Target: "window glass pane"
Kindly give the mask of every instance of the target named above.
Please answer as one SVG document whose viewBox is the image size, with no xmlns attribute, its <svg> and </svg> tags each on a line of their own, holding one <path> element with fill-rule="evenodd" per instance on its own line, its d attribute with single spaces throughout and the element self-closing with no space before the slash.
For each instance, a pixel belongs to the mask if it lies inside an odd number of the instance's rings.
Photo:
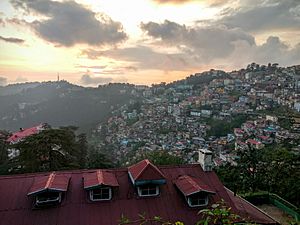
<svg viewBox="0 0 300 225">
<path fill-rule="evenodd" d="M 55 200 L 59 198 L 59 193 L 47 192 L 45 193 L 39 194 L 37 197 L 38 201 L 48 201 Z"/>
<path fill-rule="evenodd" d="M 142 196 L 147 196 L 156 195 L 158 194 L 157 185 L 150 184 L 148 185 L 143 185 L 138 187 L 139 190 L 139 194 Z"/>
<path fill-rule="evenodd" d="M 201 192 L 196 194 L 195 194 L 189 197 L 189 199 L 190 205 L 195 206 L 199 206 L 208 204 L 207 203 L 207 193 Z"/>
<path fill-rule="evenodd" d="M 106 200 L 110 199 L 110 188 L 100 188 L 92 190 L 92 200 Z"/>
</svg>

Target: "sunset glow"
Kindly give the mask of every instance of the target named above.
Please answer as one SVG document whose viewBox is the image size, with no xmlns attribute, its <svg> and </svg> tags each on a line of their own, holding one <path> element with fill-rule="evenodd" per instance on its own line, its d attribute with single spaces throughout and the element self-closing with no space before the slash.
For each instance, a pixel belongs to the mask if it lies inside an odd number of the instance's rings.
<svg viewBox="0 0 300 225">
<path fill-rule="evenodd" d="M 299 37 L 300 23 L 300 1 L 290 0 L 285 1 L 269 0 L 239 1 L 235 0 L 219 1 L 215 0 L 191 1 L 128 0 L 124 1 L 116 0 L 103 1 L 89 0 L 65 1 L 43 0 L 30 1 L 18 0 L 1 0 L 0 5 L 0 77 L 5 78 L 5 84 L 27 81 L 33 81 L 56 80 L 58 72 L 62 78 L 74 83 L 86 86 L 94 86 L 108 82 L 125 82 L 148 85 L 153 83 L 168 82 L 185 77 L 191 74 L 214 68 L 227 70 L 238 69 L 253 61 L 260 63 L 276 62 L 284 66 L 300 63 L 300 41 Z M 90 80 L 84 80 L 82 75 L 88 75 Z M 271 17 L 269 12 L 274 12 Z"/>
</svg>

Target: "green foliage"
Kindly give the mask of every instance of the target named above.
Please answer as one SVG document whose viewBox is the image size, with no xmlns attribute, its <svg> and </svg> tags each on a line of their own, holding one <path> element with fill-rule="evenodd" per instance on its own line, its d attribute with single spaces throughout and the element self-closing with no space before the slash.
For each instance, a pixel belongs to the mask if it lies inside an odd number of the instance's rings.
<svg viewBox="0 0 300 225">
<path fill-rule="evenodd" d="M 87 164 L 87 168 L 92 169 L 106 168 L 110 168 L 114 166 L 113 162 L 107 157 L 107 155 L 94 147 L 90 147 L 88 153 Z"/>
<path fill-rule="evenodd" d="M 172 130 L 168 128 L 161 128 L 156 131 L 158 134 L 167 134 L 171 132 L 172 132 Z"/>
<path fill-rule="evenodd" d="M 6 174 L 8 171 L 9 167 L 8 150 L 8 142 L 7 144 L 6 140 L 9 136 L 9 133 L 5 131 L 0 131 L 0 174 Z"/>
<path fill-rule="evenodd" d="M 199 217 L 199 221 L 194 225 L 233 225 L 244 224 L 250 225 L 253 223 L 249 223 L 236 214 L 232 212 L 231 208 L 227 206 L 223 199 L 217 203 L 212 205 L 211 208 L 203 209 L 198 212 Z M 120 225 L 129 224 L 152 224 L 155 222 L 154 224 L 166 225 L 184 225 L 184 223 L 180 221 L 173 222 L 164 220 L 159 216 L 148 217 L 145 213 L 141 213 L 143 214 L 138 214 L 138 219 L 131 219 L 127 217 L 122 214 L 118 224 Z"/>
<path fill-rule="evenodd" d="M 48 129 L 43 131 L 38 134 L 34 135 L 28 137 L 22 141 L 12 146 L 15 150 L 16 148 L 19 152 L 19 156 L 14 160 L 15 168 L 11 168 L 13 172 L 32 172 L 47 171 L 79 168 L 84 166 L 85 162 L 84 158 L 85 158 L 83 147 L 86 144 L 84 140 L 84 135 L 80 135 L 80 143 L 77 142 L 77 138 L 74 132 L 76 128 L 72 127 L 64 127 L 59 129 Z"/>
<path fill-rule="evenodd" d="M 131 119 L 127 119 L 126 121 L 126 125 L 129 126 L 133 125 L 134 124 L 138 121 L 140 120 L 137 118 L 133 118 Z"/>
<path fill-rule="evenodd" d="M 227 225 L 236 224 L 237 221 L 240 217 L 232 212 L 231 208 L 226 206 L 226 205 L 223 199 L 221 202 L 212 205 L 211 208 L 207 209 L 200 210 L 199 213 L 203 219 L 197 222 L 196 225 L 207 225 L 211 224 L 218 225 Z"/>
<path fill-rule="evenodd" d="M 208 136 L 217 136 L 215 137 L 225 136 L 229 133 L 231 133 L 234 128 L 239 127 L 247 120 L 247 116 L 245 115 L 239 115 L 237 116 L 236 116 L 231 120 L 230 121 L 226 120 L 219 120 L 211 119 L 207 121 L 207 124 L 211 126 L 211 128 L 207 133 Z"/>
<path fill-rule="evenodd" d="M 135 161 L 140 161 L 144 159 L 148 159 L 153 163 L 156 165 L 176 165 L 183 164 L 184 162 L 184 161 L 181 157 L 172 155 L 167 152 L 168 151 L 162 150 L 156 150 L 147 153 L 143 155 Z"/>
<path fill-rule="evenodd" d="M 218 168 L 216 172 L 224 184 L 226 186 L 236 192 L 242 193 L 253 192 L 260 190 L 262 190 L 274 193 L 289 201 L 299 207 L 300 203 L 300 179 L 299 181 L 300 173 L 300 155 L 282 147 L 278 146 L 275 146 L 258 150 L 249 148 L 250 149 L 238 153 L 240 160 L 238 160 L 238 166 L 225 165 Z"/>
</svg>

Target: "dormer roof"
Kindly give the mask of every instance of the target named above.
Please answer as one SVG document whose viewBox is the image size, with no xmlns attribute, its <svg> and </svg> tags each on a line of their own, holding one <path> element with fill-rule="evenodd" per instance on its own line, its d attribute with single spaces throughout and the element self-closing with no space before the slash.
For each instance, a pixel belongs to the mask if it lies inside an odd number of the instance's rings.
<svg viewBox="0 0 300 225">
<path fill-rule="evenodd" d="M 47 191 L 49 191 L 66 192 L 67 190 L 70 178 L 69 176 L 66 176 L 62 174 L 57 174 L 54 172 L 44 176 L 35 177 L 34 181 L 27 195 L 29 196 L 30 195 L 38 194 Z"/>
<path fill-rule="evenodd" d="M 105 185 L 106 186 L 116 187 L 120 185 L 119 184 L 114 174 L 108 171 L 100 170 L 98 170 L 93 172 L 84 174 L 83 176 L 84 180 L 84 189 L 90 189 L 98 187 Z"/>
<path fill-rule="evenodd" d="M 174 181 L 174 182 L 177 187 L 184 195 L 185 196 L 189 196 L 196 193 L 201 192 L 206 192 L 211 194 L 215 194 L 215 191 L 210 187 L 201 181 L 201 179 L 193 177 L 187 175 L 183 175 L 179 177 Z"/>
<path fill-rule="evenodd" d="M 128 167 L 128 172 L 133 183 L 135 184 L 139 181 L 147 181 L 164 180 L 165 182 L 165 177 L 163 173 L 153 164 L 147 159 L 146 159 L 132 166 Z"/>
</svg>

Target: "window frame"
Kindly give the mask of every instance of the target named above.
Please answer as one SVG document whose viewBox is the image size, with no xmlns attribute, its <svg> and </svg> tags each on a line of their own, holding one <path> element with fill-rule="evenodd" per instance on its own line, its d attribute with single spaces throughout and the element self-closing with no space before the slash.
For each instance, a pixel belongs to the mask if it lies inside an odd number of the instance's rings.
<svg viewBox="0 0 300 225">
<path fill-rule="evenodd" d="M 35 198 L 35 204 L 36 206 L 40 206 L 53 205 L 61 203 L 62 195 L 62 193 L 60 192 L 42 192 L 44 193 L 37 194 Z M 39 200 L 40 196 L 46 193 L 50 193 L 57 194 L 59 195 L 54 199 L 49 199 L 49 198 L 46 200 Z"/>
<path fill-rule="evenodd" d="M 193 195 L 187 197 L 187 201 L 189 206 L 191 207 L 195 207 L 206 206 L 208 205 L 208 195 L 206 192 L 206 196 L 202 197 L 204 198 L 200 198 L 197 196 L 198 197 L 193 197 Z M 197 199 L 199 203 L 199 201 L 200 199 L 205 201 L 205 203 L 203 204 L 192 204 L 192 199 Z"/>
<path fill-rule="evenodd" d="M 112 199 L 112 188 L 110 187 L 98 187 L 100 188 L 95 188 L 89 191 L 89 196 L 90 200 L 94 202 L 99 201 L 108 201 Z M 109 193 L 109 198 L 99 198 L 101 199 L 96 198 L 95 200 L 94 196 L 94 193 L 92 193 L 96 190 L 100 190 L 102 191 L 104 189 L 108 189 Z M 102 196 L 102 193 L 101 194 Z"/>
<path fill-rule="evenodd" d="M 160 193 L 159 185 L 150 184 L 147 184 L 143 185 L 137 186 L 138 195 L 141 197 L 145 197 L 158 196 Z M 149 194 L 150 189 L 149 186 L 152 185 L 154 186 L 153 189 L 155 188 L 155 194 Z M 147 190 L 148 192 L 148 194 L 142 194 L 142 192 L 147 188 L 144 186 L 148 186 Z M 152 191 L 152 188 L 151 189 Z"/>
</svg>

